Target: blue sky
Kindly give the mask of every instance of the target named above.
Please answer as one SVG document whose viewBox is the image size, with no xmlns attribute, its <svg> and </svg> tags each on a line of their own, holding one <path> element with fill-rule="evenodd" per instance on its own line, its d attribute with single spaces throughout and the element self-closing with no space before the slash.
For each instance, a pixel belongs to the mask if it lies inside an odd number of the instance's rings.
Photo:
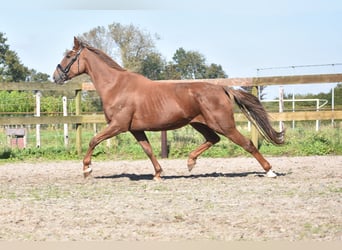
<svg viewBox="0 0 342 250">
<path fill-rule="evenodd" d="M 106 26 L 114 22 L 125 24 L 132 24 L 151 33 L 157 33 L 161 38 L 157 43 L 157 49 L 167 60 L 171 60 L 173 54 L 180 46 L 185 49 L 198 51 L 206 57 L 208 63 L 221 64 L 229 77 L 236 77 L 325 73 L 342 73 L 342 65 L 318 67 L 305 67 L 263 70 L 257 71 L 257 69 L 303 65 L 313 65 L 342 63 L 342 0 L 301 0 L 273 1 L 265 0 L 235 1 L 213 0 L 209 1 L 195 0 L 167 0 L 161 1 L 153 0 L 107 1 L 99 0 L 95 1 L 67 0 L 54 1 L 32 0 L 30 1 L 8 1 L 3 3 L 0 18 L 0 31 L 6 34 L 11 49 L 17 52 L 23 64 L 38 71 L 51 74 L 62 58 L 64 51 L 72 47 L 73 37 L 88 31 L 97 26 Z M 328 91 L 335 84 L 323 85 L 315 85 L 306 86 L 287 86 L 285 91 L 299 93 Z M 276 87 L 267 87 L 267 98 L 274 98 L 279 91 Z"/>
</svg>

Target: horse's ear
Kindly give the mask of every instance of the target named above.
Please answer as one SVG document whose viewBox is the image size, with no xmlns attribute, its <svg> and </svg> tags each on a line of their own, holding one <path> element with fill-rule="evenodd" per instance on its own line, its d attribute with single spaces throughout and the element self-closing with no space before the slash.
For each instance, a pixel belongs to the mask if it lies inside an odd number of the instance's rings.
<svg viewBox="0 0 342 250">
<path fill-rule="evenodd" d="M 80 43 L 78 39 L 76 39 L 78 38 L 74 36 L 74 48 L 75 50 L 79 49 L 80 45 Z"/>
</svg>

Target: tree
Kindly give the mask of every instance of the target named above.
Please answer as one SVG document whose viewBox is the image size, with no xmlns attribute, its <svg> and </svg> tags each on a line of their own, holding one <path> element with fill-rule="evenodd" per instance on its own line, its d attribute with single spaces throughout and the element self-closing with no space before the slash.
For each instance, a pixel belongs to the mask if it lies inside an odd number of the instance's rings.
<svg viewBox="0 0 342 250">
<path fill-rule="evenodd" d="M 156 52 L 151 52 L 153 53 L 148 54 L 142 62 L 141 65 L 141 71 L 140 73 L 152 80 L 160 80 L 165 79 L 164 76 L 165 62 L 162 58 L 161 54 L 160 54 Z"/>
<path fill-rule="evenodd" d="M 146 57 L 153 52 L 155 52 L 155 44 L 154 39 L 159 39 L 158 35 L 153 36 L 149 33 L 138 28 L 132 24 L 128 25 L 123 25 L 119 23 L 114 23 L 108 26 L 111 36 L 120 49 L 121 56 L 122 62 L 124 67 L 133 71 L 141 73 L 142 67 L 142 63 Z"/>
<path fill-rule="evenodd" d="M 0 65 L 3 65 L 5 61 L 5 55 L 6 53 L 9 49 L 9 45 L 6 44 L 7 38 L 6 38 L 4 33 L 0 32 Z"/>
<path fill-rule="evenodd" d="M 156 50 L 155 41 L 159 39 L 158 34 L 153 35 L 133 25 L 124 25 L 114 22 L 107 27 L 101 26 L 94 28 L 79 37 L 91 45 L 104 51 L 110 56 L 114 58 L 125 68 L 143 75 L 153 80 L 170 79 L 192 79 L 215 78 L 223 78 L 227 77 L 221 65 L 214 64 L 206 65 L 204 56 L 196 51 L 186 51 L 182 48 L 178 48 L 173 57 L 173 61 L 166 63 L 159 52 Z"/>
<path fill-rule="evenodd" d="M 338 83 L 334 91 L 335 99 L 335 105 L 342 106 L 342 83 Z M 329 92 L 332 93 L 332 91 Z"/>
<path fill-rule="evenodd" d="M 173 57 L 173 60 L 176 66 L 177 71 L 180 73 L 181 79 L 195 79 L 218 78 L 223 78 L 228 77 L 223 70 L 221 65 L 213 64 L 207 66 L 205 57 L 197 51 L 187 51 L 180 47 L 175 53 Z"/>
<path fill-rule="evenodd" d="M 110 56 L 114 58 L 118 57 L 118 46 L 116 46 L 114 41 L 112 38 L 110 33 L 108 29 L 103 26 L 97 26 L 89 31 L 82 34 L 79 38 L 85 41 L 92 46 L 101 50 L 108 54 Z"/>
<path fill-rule="evenodd" d="M 227 76 L 223 69 L 221 65 L 219 65 L 212 63 L 206 69 L 205 78 L 211 79 L 220 78 L 226 78 Z"/>
<path fill-rule="evenodd" d="M 15 82 L 26 81 L 26 80 L 43 82 L 44 81 L 48 81 L 49 75 L 39 72 L 35 71 L 37 70 L 30 69 L 22 64 L 16 52 L 11 50 L 9 46 L 6 42 L 7 42 L 7 38 L 6 38 L 4 33 L 0 32 L 0 82 Z"/>
<path fill-rule="evenodd" d="M 97 27 L 83 34 L 80 38 L 85 40 L 93 46 L 102 50 L 111 56 L 115 58 L 119 56 L 123 67 L 132 71 L 139 73 L 143 73 L 143 65 L 149 57 L 156 57 L 155 39 L 159 39 L 158 35 L 153 36 L 149 33 L 140 29 L 132 24 L 128 25 L 124 25 L 114 22 L 106 28 L 102 26 Z"/>
<path fill-rule="evenodd" d="M 172 62 L 168 62 L 165 66 L 163 74 L 163 79 L 174 80 L 178 80 L 182 79 L 181 74 L 177 66 L 177 65 Z"/>
<path fill-rule="evenodd" d="M 7 43 L 6 45 L 7 39 L 4 33 L 0 32 L 0 53 L 1 51 L 0 58 L 0 81 L 5 82 L 14 82 L 25 81 L 27 76 L 29 72 L 28 68 L 26 67 L 21 63 L 17 53 L 9 49 L 9 45 Z"/>
<path fill-rule="evenodd" d="M 49 81 L 49 75 L 44 73 L 38 72 L 36 70 L 32 69 L 30 70 L 29 71 L 29 75 L 27 80 L 31 82 L 45 82 Z"/>
<path fill-rule="evenodd" d="M 186 51 L 182 48 L 179 48 L 175 53 L 173 57 L 173 60 L 177 66 L 178 69 L 181 75 L 182 80 L 183 79 L 197 79 L 204 78 L 205 72 L 205 59 L 203 55 L 198 52 L 194 51 Z"/>
</svg>

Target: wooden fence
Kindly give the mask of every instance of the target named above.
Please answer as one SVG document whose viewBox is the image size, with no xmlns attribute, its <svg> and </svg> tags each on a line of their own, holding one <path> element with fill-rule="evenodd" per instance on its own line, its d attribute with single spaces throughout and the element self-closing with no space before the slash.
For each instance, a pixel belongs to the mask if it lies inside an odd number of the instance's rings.
<svg viewBox="0 0 342 250">
<path fill-rule="evenodd" d="M 105 119 L 103 115 L 87 115 L 81 114 L 81 95 L 82 91 L 96 91 L 91 83 L 79 83 L 71 82 L 64 85 L 56 85 L 52 83 L 26 83 L 0 83 L 0 90 L 37 91 L 66 91 L 75 93 L 75 102 L 76 110 L 75 115 L 69 116 L 52 116 L 30 117 L 0 117 L 0 125 L 19 125 L 42 124 L 76 124 L 76 144 L 77 152 L 81 155 L 82 147 L 82 124 L 93 123 L 105 123 Z M 199 79 L 193 80 L 167 80 L 158 82 L 172 82 L 176 83 L 185 82 L 207 82 L 218 85 L 233 86 L 249 86 L 253 87 L 253 94 L 258 95 L 258 90 L 257 86 L 300 84 L 323 83 L 329 83 L 342 82 L 342 74 L 321 74 L 317 75 L 305 75 L 283 76 L 264 77 L 242 78 Z M 342 111 L 338 110 L 322 111 L 295 112 L 269 113 L 274 121 L 333 120 L 342 120 Z M 166 137 L 166 131 L 162 135 L 162 155 L 164 158 L 167 154 Z M 256 129 L 252 127 L 252 140 L 256 145 L 258 140 L 258 133 Z M 235 114 L 236 121 L 246 121 L 244 114 Z"/>
</svg>

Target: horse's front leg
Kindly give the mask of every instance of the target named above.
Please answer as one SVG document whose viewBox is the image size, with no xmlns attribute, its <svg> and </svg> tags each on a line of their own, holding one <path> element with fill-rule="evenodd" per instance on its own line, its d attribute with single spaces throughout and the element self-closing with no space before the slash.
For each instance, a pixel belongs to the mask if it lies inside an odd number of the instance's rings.
<svg viewBox="0 0 342 250">
<path fill-rule="evenodd" d="M 118 126 L 111 123 L 103 130 L 92 138 L 89 144 L 89 147 L 84 157 L 83 162 L 83 173 L 85 178 L 89 176 L 91 174 L 92 170 L 89 166 L 91 165 L 91 158 L 94 150 L 97 145 L 103 141 L 119 134 L 123 132 Z"/>
</svg>

